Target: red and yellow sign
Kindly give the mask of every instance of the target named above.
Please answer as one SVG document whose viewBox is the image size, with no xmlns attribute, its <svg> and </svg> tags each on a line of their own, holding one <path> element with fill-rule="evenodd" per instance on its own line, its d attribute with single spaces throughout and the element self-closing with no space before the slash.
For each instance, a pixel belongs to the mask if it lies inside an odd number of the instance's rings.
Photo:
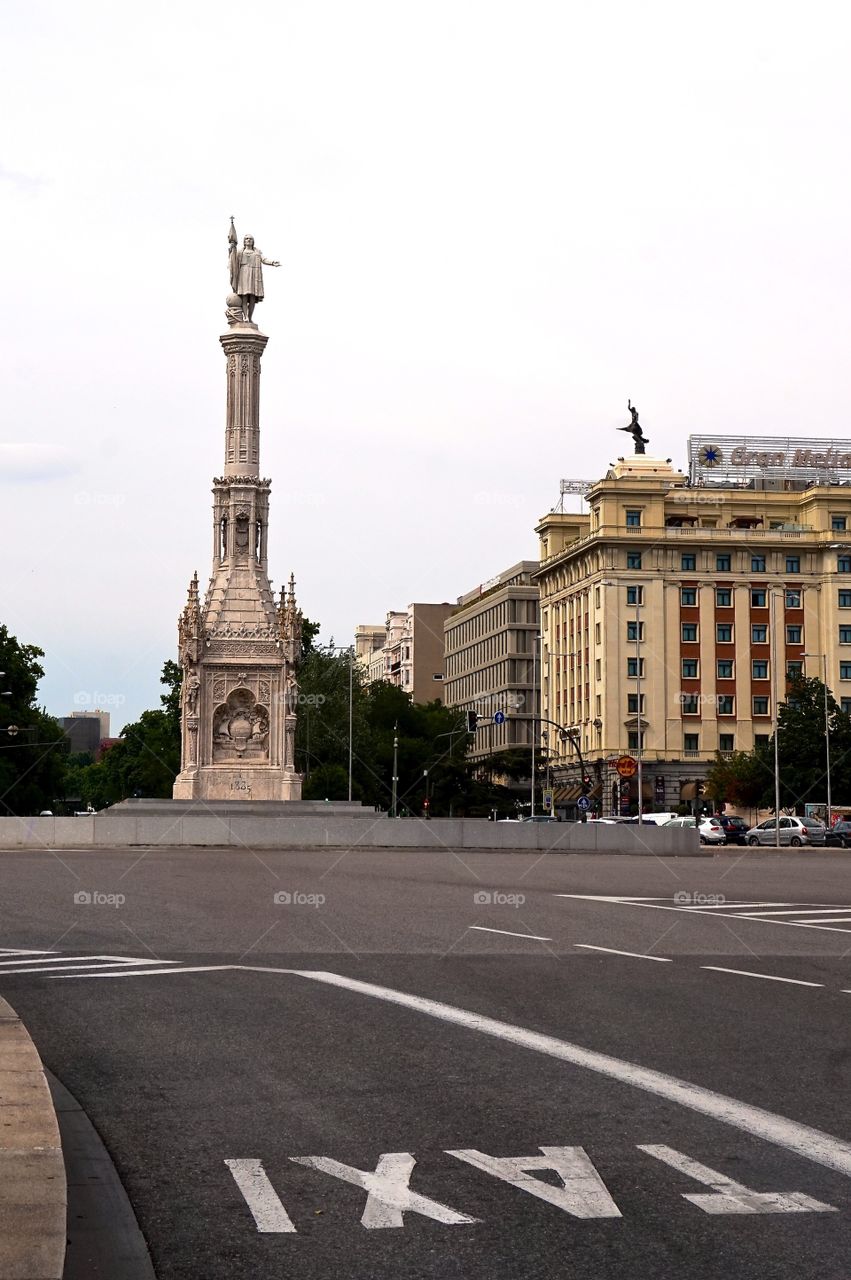
<svg viewBox="0 0 851 1280">
<path fill-rule="evenodd" d="M 636 774 L 638 767 L 637 761 L 631 755 L 623 755 L 618 758 L 615 766 L 618 773 L 622 778 L 629 778 Z"/>
</svg>

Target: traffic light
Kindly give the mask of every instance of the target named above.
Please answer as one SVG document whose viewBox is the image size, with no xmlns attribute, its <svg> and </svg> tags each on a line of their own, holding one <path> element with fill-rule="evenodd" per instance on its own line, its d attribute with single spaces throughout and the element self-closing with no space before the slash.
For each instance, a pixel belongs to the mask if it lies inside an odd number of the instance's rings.
<svg viewBox="0 0 851 1280">
<path fill-rule="evenodd" d="M 590 775 L 584 774 L 582 780 L 581 792 L 584 796 L 590 793 L 592 786 L 592 780 Z"/>
<path fill-rule="evenodd" d="M 468 709 L 465 714 L 466 718 L 466 732 L 471 735 L 476 733 L 477 728 L 478 716 L 476 712 Z"/>
</svg>

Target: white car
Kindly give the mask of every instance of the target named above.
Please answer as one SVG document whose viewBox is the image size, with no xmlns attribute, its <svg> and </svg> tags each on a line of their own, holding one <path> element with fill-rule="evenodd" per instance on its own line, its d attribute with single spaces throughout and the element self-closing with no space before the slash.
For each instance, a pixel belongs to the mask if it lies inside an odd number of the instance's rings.
<svg viewBox="0 0 851 1280">
<path fill-rule="evenodd" d="M 657 825 L 664 825 L 678 816 L 673 812 L 658 812 L 649 813 L 645 812 L 642 816 L 642 821 L 646 824 L 651 823 Z"/>
<path fill-rule="evenodd" d="M 714 817 L 702 817 L 698 820 L 692 816 L 674 817 L 664 825 L 666 829 L 671 828 L 684 827 L 697 828 L 701 844 L 726 844 L 726 834 L 723 827 Z"/>
</svg>

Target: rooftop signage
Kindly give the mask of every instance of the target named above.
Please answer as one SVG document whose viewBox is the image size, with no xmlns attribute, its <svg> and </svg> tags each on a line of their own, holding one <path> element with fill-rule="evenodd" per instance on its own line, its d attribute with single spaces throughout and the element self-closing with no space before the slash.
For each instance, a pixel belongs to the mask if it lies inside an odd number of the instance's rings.
<svg viewBox="0 0 851 1280">
<path fill-rule="evenodd" d="M 824 483 L 851 483 L 851 441 L 758 437 L 694 436 L 688 438 L 689 476 L 691 484 L 736 483 L 756 478 L 802 480 Z"/>
</svg>

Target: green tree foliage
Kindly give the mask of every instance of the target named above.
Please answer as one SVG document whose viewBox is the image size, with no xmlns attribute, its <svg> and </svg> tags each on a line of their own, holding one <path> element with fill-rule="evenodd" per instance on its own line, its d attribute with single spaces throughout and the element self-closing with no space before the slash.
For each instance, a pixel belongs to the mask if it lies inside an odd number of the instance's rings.
<svg viewBox="0 0 851 1280">
<path fill-rule="evenodd" d="M 43 651 L 34 645 L 22 644 L 10 634 L 5 625 L 0 625 L 0 670 L 5 673 L 0 679 L 0 690 L 11 692 L 11 697 L 0 700 L 0 813 L 20 815 L 38 814 L 43 809 L 52 809 L 62 792 L 67 739 L 57 721 L 36 704 L 38 684 L 44 673 L 39 660 L 44 657 Z M 5 731 L 9 725 L 19 725 L 19 733 L 12 737 Z"/>
</svg>

